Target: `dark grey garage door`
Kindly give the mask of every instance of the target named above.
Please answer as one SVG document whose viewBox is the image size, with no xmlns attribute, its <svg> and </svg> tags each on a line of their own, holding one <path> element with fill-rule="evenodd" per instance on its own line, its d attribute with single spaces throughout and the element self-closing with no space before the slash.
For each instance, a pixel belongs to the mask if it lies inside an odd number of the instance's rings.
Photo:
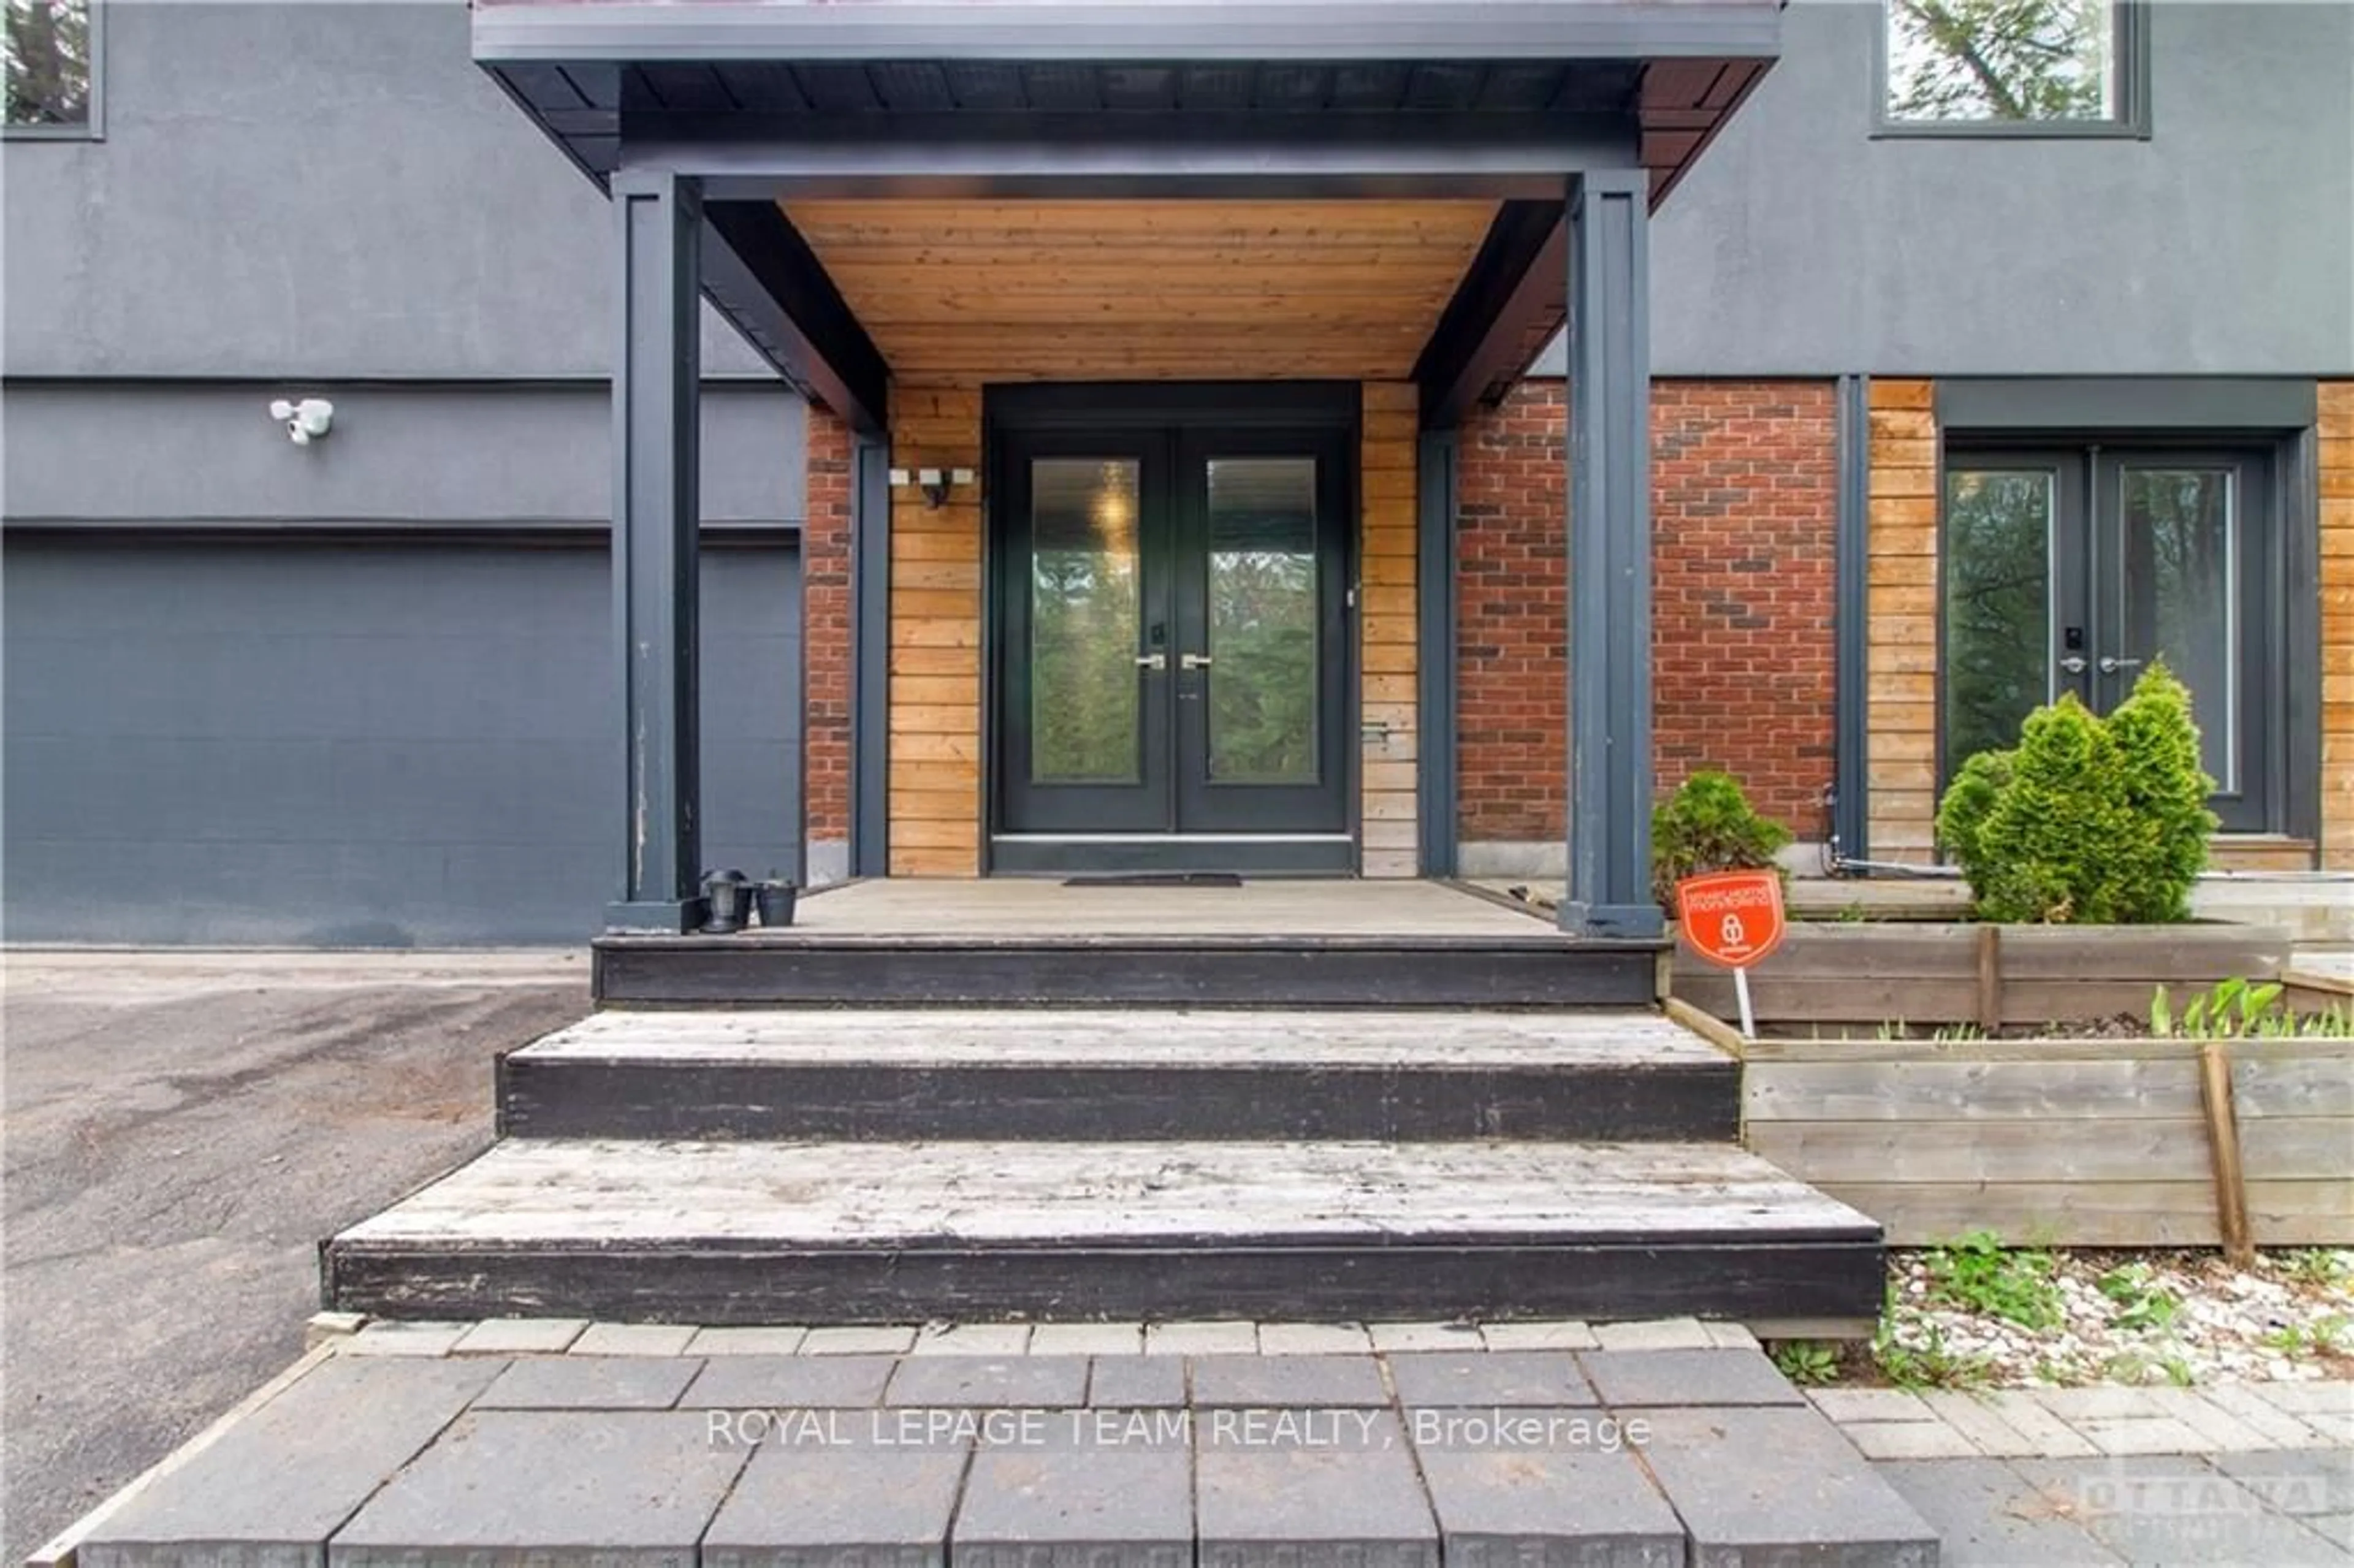
<svg viewBox="0 0 2354 1568">
<path fill-rule="evenodd" d="M 18 941 L 354 945 L 579 941 L 593 932 L 618 884 L 621 798 L 607 553 L 590 545 L 147 543 L 18 537 L 5 548 L 5 937 Z M 795 865 L 800 810 L 800 589 L 796 552 L 782 541 L 705 550 L 705 858 L 754 873 Z"/>
</svg>

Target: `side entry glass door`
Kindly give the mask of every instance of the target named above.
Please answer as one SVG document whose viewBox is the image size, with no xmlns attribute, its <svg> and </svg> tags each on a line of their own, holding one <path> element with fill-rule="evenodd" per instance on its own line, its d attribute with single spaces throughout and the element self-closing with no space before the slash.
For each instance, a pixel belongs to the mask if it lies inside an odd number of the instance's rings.
<svg viewBox="0 0 2354 1568">
<path fill-rule="evenodd" d="M 1946 779 L 1975 752 L 2015 745 L 2020 723 L 2031 710 L 2071 690 L 2098 713 L 2113 710 L 2149 662 L 2161 658 L 2191 692 L 2205 767 L 2219 787 L 2210 801 L 2226 831 L 2265 832 L 2272 824 L 2274 712 L 2280 704 L 2263 608 L 2272 564 L 2266 462 L 2258 454 L 2150 448 L 1961 450 L 1947 456 L 1943 514 L 1940 676 L 1942 773 Z"/>
</svg>

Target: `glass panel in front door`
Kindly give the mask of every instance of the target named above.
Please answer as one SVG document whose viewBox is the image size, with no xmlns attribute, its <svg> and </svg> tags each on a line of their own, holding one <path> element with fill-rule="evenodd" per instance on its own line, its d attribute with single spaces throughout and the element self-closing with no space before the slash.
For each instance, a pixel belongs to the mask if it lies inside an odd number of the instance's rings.
<svg viewBox="0 0 2354 1568">
<path fill-rule="evenodd" d="M 1214 458 L 1207 461 L 1206 665 L 1208 778 L 1213 784 L 1315 783 L 1319 774 L 1320 622 L 1316 459 L 1302 457 Z"/>
<path fill-rule="evenodd" d="M 2012 747 L 2025 715 L 2052 697 L 2052 531 L 2058 512 L 2056 471 L 1955 466 L 1946 476 L 1944 609 L 1944 699 L 1945 772 L 1949 779 L 1971 755 Z"/>
<path fill-rule="evenodd" d="M 1139 541 L 1140 464 L 1133 459 L 1039 458 L 1031 465 L 1030 649 L 1031 779 L 1041 784 L 1129 784 L 1140 779 L 1142 744 L 1138 652 L 1142 603 Z"/>
<path fill-rule="evenodd" d="M 2224 796 L 2241 793 L 2239 686 L 2238 563 L 2240 546 L 2232 468 L 2147 467 L 2127 464 L 2121 475 L 2118 652 L 2102 657 L 2103 672 L 2116 677 L 2110 701 L 2121 700 L 2147 662 L 2160 658 L 2190 690 L 2201 739 L 2201 762 Z"/>
</svg>

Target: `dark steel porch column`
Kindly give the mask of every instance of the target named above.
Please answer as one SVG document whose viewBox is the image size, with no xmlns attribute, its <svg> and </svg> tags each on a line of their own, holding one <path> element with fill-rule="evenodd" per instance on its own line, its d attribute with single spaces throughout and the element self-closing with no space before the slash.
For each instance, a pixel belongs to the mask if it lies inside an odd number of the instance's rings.
<svg viewBox="0 0 2354 1568">
<path fill-rule="evenodd" d="M 1649 175 L 1636 169 L 1583 174 L 1569 182 L 1566 219 L 1569 243 L 1569 682 L 1568 885 L 1558 916 L 1564 931 L 1595 938 L 1656 938 L 1663 931 L 1663 916 L 1649 892 L 1649 815 L 1652 800 L 1649 371 L 1648 274 Z"/>
<path fill-rule="evenodd" d="M 695 181 L 673 175 L 620 172 L 611 181 L 619 225 L 620 332 L 613 383 L 616 459 L 612 569 L 627 773 L 627 810 L 622 892 L 606 914 L 610 931 L 681 933 L 701 926 L 705 909 L 700 894 L 698 669 L 699 291 L 702 205 Z"/>
</svg>

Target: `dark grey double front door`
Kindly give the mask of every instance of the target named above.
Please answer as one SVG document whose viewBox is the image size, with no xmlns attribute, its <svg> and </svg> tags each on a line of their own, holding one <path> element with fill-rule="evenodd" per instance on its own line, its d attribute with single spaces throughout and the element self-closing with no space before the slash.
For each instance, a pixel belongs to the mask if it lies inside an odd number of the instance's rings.
<svg viewBox="0 0 2354 1568">
<path fill-rule="evenodd" d="M 2191 692 L 2205 768 L 2218 782 L 2211 803 L 2226 831 L 2262 832 L 2277 827 L 2281 698 L 2276 655 L 2279 556 L 2264 454 L 2252 450 L 2130 447 L 1973 449 L 1948 453 L 1944 514 L 1943 752 L 1947 777 L 1973 752 L 2015 744 L 2020 722 L 2032 707 L 2070 692 L 2103 713 L 2125 698 L 2142 670 L 2161 658 Z"/>
<path fill-rule="evenodd" d="M 994 756 L 997 788 L 991 863 L 1007 870 L 1346 870 L 1353 859 L 1346 807 L 1348 440 L 1335 429 L 1196 425 L 1020 432 L 1002 437 L 998 461 Z"/>
</svg>

